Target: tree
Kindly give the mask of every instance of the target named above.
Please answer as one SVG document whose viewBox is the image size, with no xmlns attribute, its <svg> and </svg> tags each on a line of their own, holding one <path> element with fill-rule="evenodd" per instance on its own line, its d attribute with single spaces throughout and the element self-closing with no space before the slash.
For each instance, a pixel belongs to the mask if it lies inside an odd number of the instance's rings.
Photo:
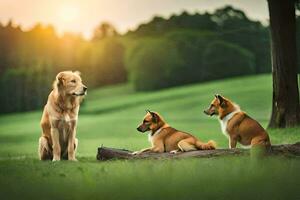
<svg viewBox="0 0 300 200">
<path fill-rule="evenodd" d="M 114 26 L 109 23 L 105 22 L 101 24 L 94 30 L 93 40 L 99 40 L 104 39 L 104 38 L 118 35 L 118 33 L 114 27 Z"/>
<path fill-rule="evenodd" d="M 176 47 L 183 61 L 183 67 L 178 69 L 177 74 L 179 74 L 182 80 L 178 80 L 180 84 L 186 84 L 198 82 L 206 80 L 206 76 L 207 66 L 203 65 L 203 54 L 205 50 L 209 44 L 217 39 L 217 34 L 207 31 L 182 30 L 175 31 L 171 31 L 165 35 L 165 38 L 172 42 Z"/>
<path fill-rule="evenodd" d="M 95 81 L 91 85 L 95 87 L 98 86 L 109 85 L 113 83 L 122 83 L 126 82 L 127 78 L 127 73 L 124 64 L 123 60 L 125 49 L 122 43 L 116 38 L 107 38 L 95 43 L 92 55 L 90 59 L 91 65 L 88 73 L 90 77 Z"/>
<path fill-rule="evenodd" d="M 271 42 L 272 54 L 273 88 L 273 101 L 271 118 L 269 123 L 269 127 L 276 128 L 292 127 L 300 124 L 300 116 L 299 93 L 297 79 L 297 68 L 296 45 L 296 36 L 295 13 L 295 0 L 268 0 L 269 13 L 270 17 Z"/>
<path fill-rule="evenodd" d="M 212 18 L 218 25 L 218 32 L 220 35 L 219 37 L 223 40 L 237 45 L 242 47 L 250 51 L 254 54 L 255 58 L 255 73 L 271 73 L 271 65 L 269 41 L 269 32 L 268 28 L 264 26 L 261 22 L 257 21 L 250 20 L 244 12 L 231 6 L 226 6 L 216 10 L 213 14 Z"/>
<path fill-rule="evenodd" d="M 144 39 L 135 45 L 131 51 L 131 55 L 127 55 L 126 63 L 128 67 L 129 65 L 130 80 L 133 84 L 136 90 L 140 91 L 155 90 L 169 87 L 173 86 L 180 85 L 182 80 L 181 69 L 185 67 L 183 67 L 183 61 L 176 47 L 173 42 L 163 38 L 159 39 Z"/>
<path fill-rule="evenodd" d="M 255 73 L 254 60 L 254 55 L 248 50 L 236 45 L 222 41 L 213 42 L 204 50 L 202 58 L 203 65 L 205 68 L 204 74 L 205 80 L 209 80 L 225 78 L 229 77 L 247 75 Z"/>
<path fill-rule="evenodd" d="M 231 6 L 225 6 L 215 11 L 213 16 L 212 17 L 213 21 L 214 21 L 218 24 L 220 28 L 224 28 L 230 30 L 234 29 L 237 27 L 237 23 L 239 28 L 246 27 L 250 25 L 249 22 L 251 22 L 246 15 L 242 10 L 236 9 Z"/>
</svg>

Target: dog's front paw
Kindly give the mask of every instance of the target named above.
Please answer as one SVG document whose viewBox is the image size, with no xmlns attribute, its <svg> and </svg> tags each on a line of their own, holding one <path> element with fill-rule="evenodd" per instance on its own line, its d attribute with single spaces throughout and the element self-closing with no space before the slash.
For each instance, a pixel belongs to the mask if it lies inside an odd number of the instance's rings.
<svg viewBox="0 0 300 200">
<path fill-rule="evenodd" d="M 172 154 L 176 154 L 180 151 L 178 150 L 173 150 L 169 152 Z"/>
<path fill-rule="evenodd" d="M 142 153 L 140 151 L 136 151 L 131 153 L 133 155 L 137 155 Z"/>
<path fill-rule="evenodd" d="M 56 159 L 54 158 L 53 157 L 52 162 L 56 162 L 61 160 L 60 159 Z"/>
</svg>

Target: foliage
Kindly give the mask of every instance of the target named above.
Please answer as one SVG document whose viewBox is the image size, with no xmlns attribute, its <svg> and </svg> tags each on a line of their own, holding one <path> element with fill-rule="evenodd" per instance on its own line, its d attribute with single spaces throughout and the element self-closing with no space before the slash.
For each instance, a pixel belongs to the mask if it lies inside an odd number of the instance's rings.
<svg viewBox="0 0 300 200">
<path fill-rule="evenodd" d="M 37 107 L 42 105 L 45 101 L 51 87 L 51 78 L 44 74 L 51 74 L 51 69 L 48 67 L 39 68 L 41 67 L 37 66 L 35 68 L 23 69 L 8 69 L 2 76 L 0 82 L 0 91 L 5 95 L 1 95 L 1 101 L 0 108 L 3 113 L 12 112 L 17 112 L 31 110 Z M 49 83 L 47 85 L 44 83 Z M 34 79 L 31 77 L 35 77 Z"/>
<path fill-rule="evenodd" d="M 107 22 L 103 22 L 105 23 L 102 23 L 97 27 L 96 28 L 94 31 L 93 38 L 91 39 L 96 40 L 100 40 L 104 39 L 108 37 L 112 37 L 118 35 L 118 33 L 116 29 L 109 23 Z"/>
<path fill-rule="evenodd" d="M 165 19 L 156 15 L 151 21 L 146 24 L 142 24 L 134 31 L 130 31 L 126 34 L 129 36 L 141 37 L 152 36 L 159 36 L 170 31 L 178 30 L 195 30 L 214 31 L 217 29 L 217 25 L 211 18 L 211 14 L 207 13 L 201 14 L 197 13 L 193 15 L 190 14 L 184 11 L 184 12 L 179 15 L 172 15 L 169 19 Z"/>
<path fill-rule="evenodd" d="M 127 78 L 127 72 L 126 72 L 123 60 L 124 60 L 125 48 L 118 38 L 114 37 L 109 37 L 111 38 L 104 39 L 93 43 L 90 48 L 84 49 L 86 55 L 81 56 L 82 62 L 81 66 L 84 66 L 84 63 L 88 61 L 89 65 L 81 70 L 88 81 L 90 86 L 95 87 L 125 82 Z"/>
<path fill-rule="evenodd" d="M 176 81 L 176 85 L 186 84 L 195 82 L 199 82 L 214 79 L 207 64 L 214 61 L 204 59 L 208 58 L 202 54 L 209 52 L 215 55 L 210 55 L 210 59 L 217 57 L 224 60 L 224 62 L 215 62 L 214 66 L 218 72 L 217 78 L 222 78 L 239 75 L 240 74 L 267 73 L 271 72 L 269 36 L 267 28 L 257 21 L 250 20 L 243 11 L 234 8 L 230 6 L 227 6 L 216 10 L 214 13 L 192 14 L 185 12 L 178 16 L 172 16 L 168 19 L 157 17 L 153 18 L 148 24 L 144 24 L 138 27 L 136 31 L 127 33 L 126 37 L 137 43 L 141 42 L 140 47 L 143 46 L 143 38 L 149 37 L 169 40 L 178 51 L 180 59 L 182 59 L 182 67 L 178 68 L 174 74 Z M 232 70 L 228 71 L 221 70 L 223 66 L 219 65 L 225 62 L 229 63 L 233 61 L 226 58 L 226 52 L 214 50 L 213 52 L 206 48 L 217 40 L 222 41 L 229 48 L 237 52 L 236 59 L 242 63 L 232 63 Z M 129 48 L 131 59 L 140 56 L 139 49 Z M 151 63 L 150 58 L 145 56 L 140 60 L 144 62 L 139 64 L 140 71 L 146 67 L 142 63 Z M 164 87 L 164 79 L 160 79 L 155 81 L 157 85 Z M 164 57 L 160 54 L 160 60 L 165 59 L 173 60 L 178 58 Z M 141 84 L 154 84 L 150 81 L 145 81 Z M 130 68 L 130 74 L 134 70 L 138 68 Z M 138 83 L 133 80 L 129 77 L 133 83 Z M 130 62 L 126 62 L 126 65 L 130 65 Z M 247 60 L 242 62 L 245 57 Z M 242 71 L 244 73 L 235 73 Z M 169 84 L 171 87 L 173 84 Z"/>
<path fill-rule="evenodd" d="M 58 37 L 52 27 L 45 27 L 39 24 L 34 27 L 30 30 L 25 32 L 11 22 L 5 26 L 0 25 L 0 87 L 3 98 L 0 99 L 0 113 L 25 111 L 42 107 L 51 89 L 52 82 L 55 76 L 59 71 L 68 70 L 78 70 L 83 72 L 83 79 L 90 88 L 119 83 L 126 81 L 126 73 L 123 61 L 124 47 L 117 37 L 112 36 L 91 41 L 85 41 L 81 36 L 70 34 L 66 34 L 62 37 Z"/>
<path fill-rule="evenodd" d="M 208 46 L 205 50 L 202 58 L 203 64 L 201 65 L 205 66 L 204 76 L 206 80 L 210 80 L 223 78 L 235 76 L 239 76 L 251 74 L 255 74 L 254 63 L 254 55 L 249 51 L 245 49 L 235 45 L 228 43 L 220 41 L 215 41 Z"/>
<path fill-rule="evenodd" d="M 174 44 L 177 48 L 184 62 L 183 70 L 177 72 L 177 76 L 182 78 L 176 83 L 179 85 L 191 83 L 198 82 L 206 80 L 205 74 L 208 69 L 202 64 L 203 58 L 203 53 L 209 44 L 214 41 L 218 38 L 217 34 L 209 31 L 192 31 L 188 30 L 184 31 L 180 30 L 178 31 L 174 31 L 167 33 L 165 37 Z"/>
<path fill-rule="evenodd" d="M 179 81 L 177 73 L 184 70 L 182 66 L 182 60 L 175 45 L 168 40 L 162 39 L 146 39 L 139 42 L 137 46 L 132 48 L 138 49 L 138 53 L 133 56 L 128 55 L 131 59 L 127 61 L 128 66 L 130 66 L 129 70 L 131 79 L 137 90 L 153 90 L 173 86 Z"/>
<path fill-rule="evenodd" d="M 157 16 L 145 24 L 141 24 L 138 28 L 123 35 L 119 35 L 115 28 L 110 23 L 103 23 L 96 27 L 94 35 L 90 41 L 84 39 L 79 35 L 67 33 L 61 37 L 57 35 L 53 27 L 39 24 L 27 31 L 23 31 L 20 27 L 15 25 L 12 21 L 5 25 L 0 25 L 0 87 L 4 98 L 0 98 L 0 112 L 16 112 L 39 108 L 44 104 L 56 73 L 63 70 L 81 70 L 83 78 L 89 89 L 128 81 L 132 83 L 137 90 L 155 90 L 168 87 L 210 80 L 214 77 L 208 77 L 211 72 L 210 66 L 213 65 L 218 74 L 217 78 L 222 78 L 239 75 L 242 69 L 246 69 L 242 74 L 271 73 L 270 44 L 268 28 L 259 22 L 249 19 L 243 11 L 227 6 L 210 13 L 198 13 L 192 14 L 185 12 L 178 15 L 173 15 L 167 19 Z M 218 40 L 223 44 L 221 48 L 230 49 L 229 53 L 212 48 Z M 230 73 L 222 69 L 224 63 L 232 62 Z M 236 52 L 236 59 L 230 60 L 225 57 L 230 53 Z M 17 97 L 21 100 L 15 100 L 9 91 L 15 91 Z M 299 33 L 300 18 L 297 17 L 297 28 Z M 300 48 L 298 48 L 298 58 L 300 58 Z M 35 94 L 34 101 L 30 95 Z M 300 45 L 298 37 L 296 44 Z"/>
</svg>

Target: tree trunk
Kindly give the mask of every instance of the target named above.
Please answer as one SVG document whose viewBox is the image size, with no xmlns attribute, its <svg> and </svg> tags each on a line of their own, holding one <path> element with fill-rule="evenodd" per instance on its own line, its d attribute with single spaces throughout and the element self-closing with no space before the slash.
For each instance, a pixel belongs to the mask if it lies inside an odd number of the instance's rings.
<svg viewBox="0 0 300 200">
<path fill-rule="evenodd" d="M 250 155 L 250 149 L 226 149 L 206 150 L 202 150 L 186 152 L 180 152 L 176 154 L 172 154 L 168 152 L 162 153 L 150 153 L 148 152 L 137 155 L 131 155 L 132 152 L 124 149 L 119 149 L 104 147 L 99 147 L 98 149 L 97 160 L 105 161 L 115 159 L 162 159 L 183 158 L 187 158 L 191 157 L 202 158 L 214 157 L 223 156 L 227 156 Z M 300 142 L 292 144 L 273 145 L 267 155 L 272 155 L 289 156 L 287 157 L 295 156 L 300 157 Z"/>
<path fill-rule="evenodd" d="M 270 119 L 269 127 L 274 128 L 283 128 L 296 126 L 300 124 L 300 116 L 299 93 L 297 79 L 297 68 L 296 45 L 296 34 L 295 11 L 295 0 L 268 0 L 270 20 L 271 39 L 272 55 L 273 92 L 273 100 L 271 120 Z"/>
</svg>

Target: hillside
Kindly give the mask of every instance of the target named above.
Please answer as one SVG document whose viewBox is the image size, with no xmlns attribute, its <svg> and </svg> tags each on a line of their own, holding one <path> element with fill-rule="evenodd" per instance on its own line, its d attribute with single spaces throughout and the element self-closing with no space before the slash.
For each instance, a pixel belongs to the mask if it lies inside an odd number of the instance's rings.
<svg viewBox="0 0 300 200">
<path fill-rule="evenodd" d="M 215 139 L 220 147 L 227 147 L 227 140 L 221 133 L 218 120 L 214 117 L 209 117 L 203 114 L 203 110 L 208 106 L 216 92 L 228 97 L 239 104 L 243 110 L 256 119 L 265 127 L 268 122 L 271 109 L 271 77 L 268 75 L 261 75 L 210 82 L 203 84 L 197 84 L 158 91 L 156 92 L 141 92 L 135 93 L 130 85 L 122 85 L 103 88 L 89 92 L 80 113 L 77 133 L 80 143 L 78 156 L 94 156 L 97 147 L 103 144 L 107 146 L 126 148 L 134 150 L 149 145 L 146 136 L 141 134 L 136 131 L 136 127 L 140 122 L 145 113 L 145 109 L 150 109 L 160 112 L 171 125 L 179 129 L 193 133 L 203 140 Z M 5 115 L 0 117 L 0 138 L 1 144 L 0 153 L 0 157 L 25 155 L 36 158 L 37 142 L 40 132 L 39 122 L 41 115 L 41 111 L 20 114 L 15 114 Z M 300 140 L 300 136 L 291 134 L 287 138 L 282 134 L 278 134 L 277 131 L 270 130 L 271 138 L 274 143 L 285 143 Z M 290 129 L 282 132 L 296 132 L 298 129 Z M 11 150 L 16 149 L 22 149 L 21 152 Z"/>
<path fill-rule="evenodd" d="M 170 124 L 179 129 L 193 133 L 203 140 L 214 139 L 220 147 L 227 148 L 227 140 L 221 132 L 218 120 L 204 115 L 203 111 L 209 104 L 215 93 L 219 93 L 229 97 L 235 101 L 253 117 L 266 126 L 270 115 L 271 95 L 271 75 L 262 75 L 217 81 L 203 84 L 198 84 L 147 93 L 134 93 L 131 85 L 121 85 L 90 91 L 80 112 L 77 135 L 79 139 L 79 146 L 77 156 L 79 162 L 42 162 L 38 160 L 37 145 L 40 134 L 39 122 L 41 115 L 41 110 L 34 112 L 4 115 L 0 116 L 0 194 L 5 199 L 31 199 L 41 196 L 45 199 L 169 199 L 192 199 L 201 197 L 205 199 L 216 199 L 225 197 L 232 199 L 297 199 L 299 195 L 299 159 L 272 157 L 261 160 L 253 160 L 248 157 L 226 157 L 195 159 L 122 161 L 100 162 L 96 160 L 97 147 L 102 144 L 106 146 L 136 150 L 149 146 L 147 135 L 138 133 L 136 129 L 147 109 L 159 111 Z M 273 143 L 292 143 L 300 140 L 299 128 L 288 129 L 268 130 Z"/>
</svg>

